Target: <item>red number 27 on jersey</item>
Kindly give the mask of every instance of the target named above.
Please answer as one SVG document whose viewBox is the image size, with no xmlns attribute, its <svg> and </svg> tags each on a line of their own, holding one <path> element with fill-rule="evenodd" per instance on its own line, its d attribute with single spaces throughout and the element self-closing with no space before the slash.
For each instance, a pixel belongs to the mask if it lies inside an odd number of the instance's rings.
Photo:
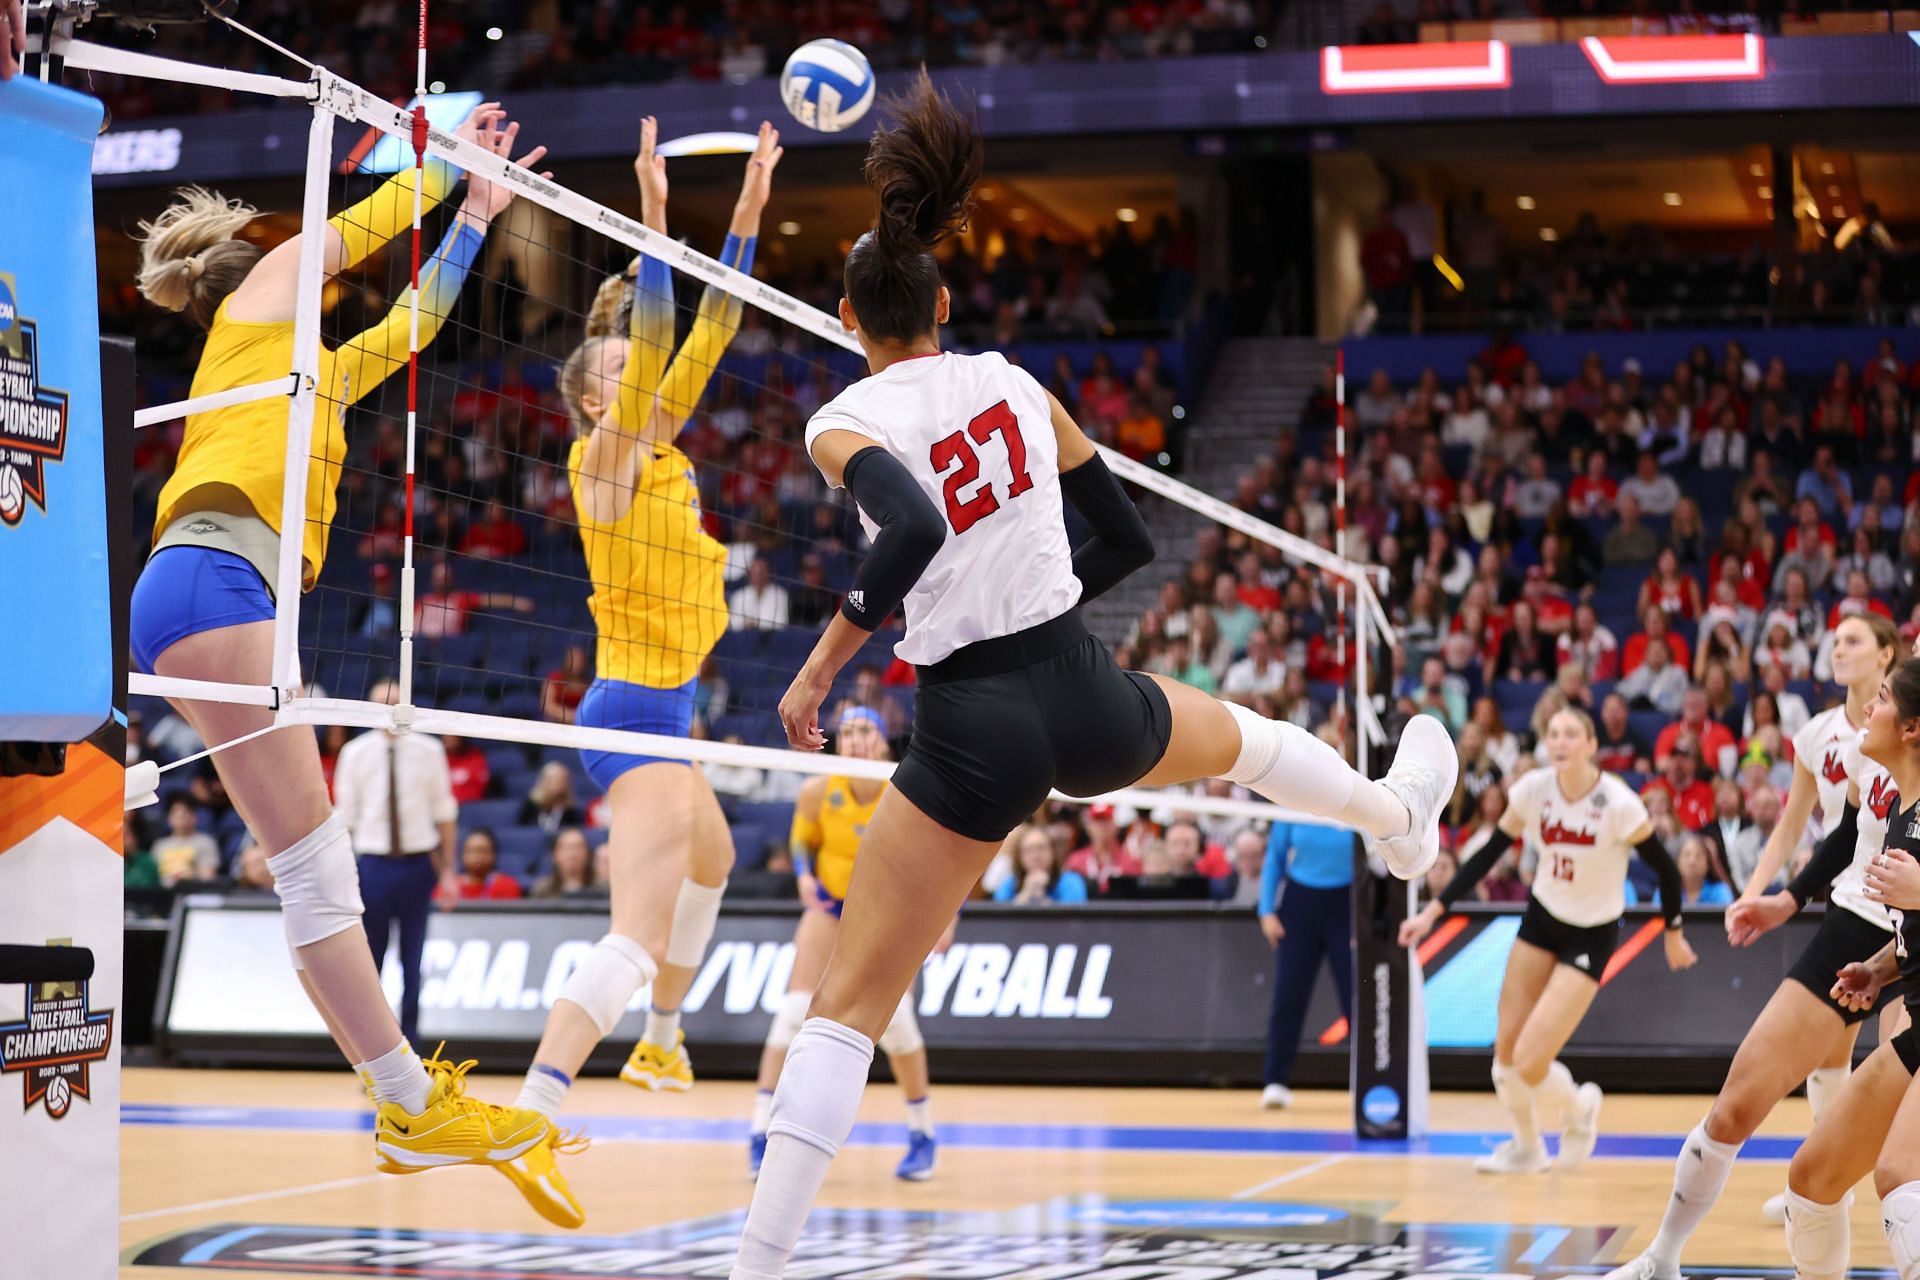
<svg viewBox="0 0 1920 1280">
<path fill-rule="evenodd" d="M 957 431 L 933 444 L 929 459 L 934 472 L 945 476 L 943 488 L 947 517 L 955 535 L 963 534 L 980 520 L 999 509 L 1000 501 L 990 480 L 966 497 L 962 493 L 980 480 L 980 458 L 973 445 L 983 445 L 996 434 L 1003 438 L 1013 478 L 1005 496 L 1011 501 L 1033 487 L 1027 470 L 1026 449 L 1015 414 L 1004 399 L 975 417 L 963 431 Z"/>
</svg>

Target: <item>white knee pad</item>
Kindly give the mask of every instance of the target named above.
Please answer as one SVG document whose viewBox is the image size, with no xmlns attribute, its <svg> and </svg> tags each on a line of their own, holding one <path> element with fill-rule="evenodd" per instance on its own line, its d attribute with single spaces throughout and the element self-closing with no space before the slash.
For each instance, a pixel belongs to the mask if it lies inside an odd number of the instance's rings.
<svg viewBox="0 0 1920 1280">
<path fill-rule="evenodd" d="M 727 882 L 709 888 L 688 877 L 683 882 L 677 896 L 665 958 L 667 964 L 684 968 L 698 968 L 703 961 L 716 924 Z"/>
<path fill-rule="evenodd" d="M 925 1042 L 918 1024 L 914 1008 L 913 992 L 909 990 L 902 998 L 892 1018 L 878 1041 L 878 1047 L 890 1057 L 912 1054 L 924 1048 Z"/>
<path fill-rule="evenodd" d="M 788 991 L 770 1028 L 766 1042 L 769 1047 L 785 1051 L 790 1047 L 805 1021 L 813 993 L 806 991 Z"/>
<path fill-rule="evenodd" d="M 1850 1190 L 1837 1205 L 1822 1205 L 1789 1189 L 1786 1194 L 1786 1232 L 1789 1250 L 1799 1280 L 1844 1280 L 1850 1263 L 1850 1229 L 1849 1214 L 1854 1198 Z"/>
<path fill-rule="evenodd" d="M 1898 1280 L 1920 1280 L 1920 1181 L 1905 1183 L 1886 1196 L 1883 1201 L 1883 1221 Z"/>
<path fill-rule="evenodd" d="M 1810 1073 L 1806 1080 L 1807 1097 L 1816 1123 L 1838 1098 L 1851 1072 L 1851 1065 L 1841 1067 L 1819 1068 Z"/>
<path fill-rule="evenodd" d="M 871 1066 L 875 1045 L 859 1032 L 825 1018 L 809 1018 L 793 1043 L 781 1076 L 768 1133 L 770 1138 L 786 1136 L 834 1157 L 852 1129 Z"/>
<path fill-rule="evenodd" d="M 330 815 L 322 824 L 287 849 L 266 860 L 283 912 L 283 925 L 290 944 L 295 948 L 317 943 L 358 924 L 364 911 L 349 833 L 337 815 Z"/>
<path fill-rule="evenodd" d="M 657 974 L 656 962 L 636 941 L 611 932 L 600 939 L 568 976 L 558 997 L 572 1002 L 586 1013 L 604 1036 L 612 1032 L 640 987 L 651 983 Z"/>
</svg>

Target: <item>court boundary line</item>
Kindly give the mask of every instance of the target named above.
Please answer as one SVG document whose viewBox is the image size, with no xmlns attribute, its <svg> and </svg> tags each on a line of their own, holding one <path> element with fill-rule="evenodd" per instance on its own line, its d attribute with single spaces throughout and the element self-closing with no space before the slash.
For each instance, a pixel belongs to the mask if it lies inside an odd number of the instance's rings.
<svg viewBox="0 0 1920 1280">
<path fill-rule="evenodd" d="M 373 1183 L 394 1175 L 374 1172 L 366 1174 L 286 1188 L 213 1199 L 164 1209 L 146 1210 L 120 1215 L 119 1222 L 125 1223 L 226 1208 L 239 1205 L 340 1189 Z"/>
<path fill-rule="evenodd" d="M 1349 1159 L 1347 1152 L 1322 1157 L 1298 1169 L 1271 1178 L 1230 1195 L 1229 1200 L 1240 1201 L 1249 1200 L 1263 1192 L 1313 1175 Z"/>
</svg>

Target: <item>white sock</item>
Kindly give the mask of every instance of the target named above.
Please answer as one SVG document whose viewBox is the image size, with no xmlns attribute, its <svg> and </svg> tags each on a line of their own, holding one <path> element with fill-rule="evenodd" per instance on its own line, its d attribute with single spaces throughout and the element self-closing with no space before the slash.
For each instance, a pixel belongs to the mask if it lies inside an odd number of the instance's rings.
<svg viewBox="0 0 1920 1280">
<path fill-rule="evenodd" d="M 824 1018 L 809 1018 L 793 1041 L 776 1092 L 767 1148 L 744 1228 L 731 1280 L 780 1280 L 834 1156 L 851 1131 L 871 1066 L 874 1043 L 856 1031 Z"/>
<path fill-rule="evenodd" d="M 1883 1222 L 1897 1276 L 1902 1280 L 1920 1280 L 1920 1180 L 1898 1186 L 1883 1199 Z"/>
<path fill-rule="evenodd" d="M 1820 1204 L 1796 1193 L 1790 1187 L 1786 1194 L 1787 1213 L 1786 1230 L 1789 1253 L 1795 1267 L 1796 1280 L 1845 1280 L 1850 1262 L 1851 1228 L 1849 1218 L 1854 1195 L 1850 1191 L 1836 1204 Z"/>
<path fill-rule="evenodd" d="M 907 1101 L 908 1126 L 911 1131 L 931 1137 L 935 1133 L 931 1112 L 930 1096 L 923 1096 L 918 1099 L 911 1099 Z"/>
<path fill-rule="evenodd" d="M 549 1117 L 556 1115 L 563 1104 L 572 1081 L 571 1077 L 558 1069 L 536 1062 L 528 1070 L 521 1090 L 515 1101 L 514 1106 L 533 1110 Z"/>
<path fill-rule="evenodd" d="M 1523 1149 L 1533 1149 L 1542 1145 L 1537 1118 L 1537 1089 L 1526 1084 L 1515 1068 L 1495 1061 L 1492 1071 L 1496 1095 L 1508 1113 L 1513 1126 L 1515 1143 Z"/>
<path fill-rule="evenodd" d="M 403 1038 L 393 1049 L 364 1063 L 355 1064 L 355 1070 L 368 1080 L 375 1102 L 394 1102 L 410 1115 L 417 1115 L 425 1110 L 432 1090 L 432 1081 L 410 1043 Z"/>
<path fill-rule="evenodd" d="M 1291 722 L 1270 720 L 1238 704 L 1226 703 L 1241 731 L 1241 752 L 1223 778 L 1244 785 L 1277 804 L 1313 815 L 1329 818 L 1380 838 L 1406 834 L 1410 819 L 1406 806 L 1381 784 L 1361 776 L 1328 744 Z"/>
<path fill-rule="evenodd" d="M 1852 1071 L 1851 1064 L 1839 1067 L 1822 1067 L 1810 1073 L 1806 1081 L 1807 1096 L 1816 1124 L 1839 1095 Z"/>
<path fill-rule="evenodd" d="M 1683 1247 L 1720 1198 L 1741 1144 L 1724 1144 L 1709 1138 L 1702 1122 L 1688 1134 L 1676 1164 L 1674 1187 L 1657 1234 L 1648 1252 L 1654 1256 L 1661 1272 L 1677 1271 Z"/>
<path fill-rule="evenodd" d="M 675 1049 L 680 1028 L 681 1010 L 662 1011 L 656 1007 L 650 1007 L 642 1038 L 644 1042 L 658 1046 L 670 1051 Z"/>
<path fill-rule="evenodd" d="M 751 1121 L 751 1132 L 755 1135 L 765 1135 L 771 1122 L 774 1094 L 773 1090 L 761 1089 L 756 1092 Z"/>
<path fill-rule="evenodd" d="M 1564 1128 L 1567 1118 L 1572 1115 L 1577 1103 L 1577 1085 L 1565 1065 L 1557 1060 L 1550 1065 L 1548 1073 L 1539 1084 L 1535 1086 L 1536 1114 L 1543 1128 L 1556 1127 L 1548 1122 L 1557 1117 L 1557 1128 Z"/>
</svg>

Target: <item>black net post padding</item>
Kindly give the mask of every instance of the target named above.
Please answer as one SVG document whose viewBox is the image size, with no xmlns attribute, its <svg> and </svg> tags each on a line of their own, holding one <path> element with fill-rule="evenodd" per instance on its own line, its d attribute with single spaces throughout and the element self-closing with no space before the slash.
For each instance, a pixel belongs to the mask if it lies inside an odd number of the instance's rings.
<svg viewBox="0 0 1920 1280">
<path fill-rule="evenodd" d="M 89 981 L 94 974 L 95 958 L 92 949 L 86 947 L 6 944 L 0 944 L 0 985 L 78 982 Z"/>
</svg>

